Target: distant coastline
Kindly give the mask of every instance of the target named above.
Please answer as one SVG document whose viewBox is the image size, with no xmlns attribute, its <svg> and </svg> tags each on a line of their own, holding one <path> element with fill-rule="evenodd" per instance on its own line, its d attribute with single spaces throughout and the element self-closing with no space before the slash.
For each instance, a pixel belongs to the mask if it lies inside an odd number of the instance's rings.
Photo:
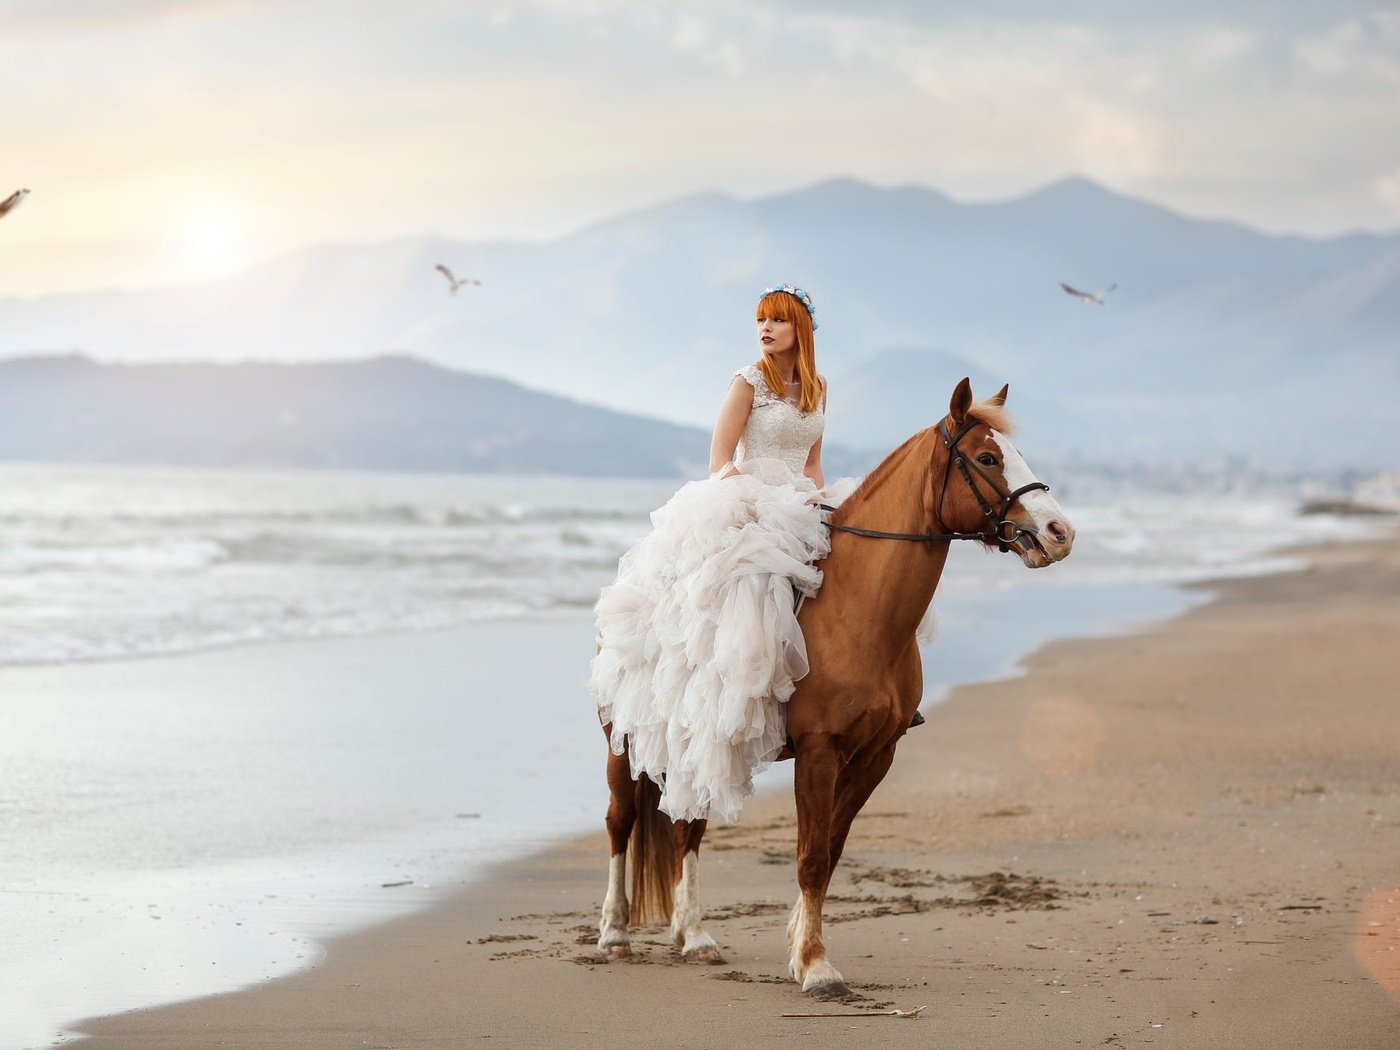
<svg viewBox="0 0 1400 1050">
<path fill-rule="evenodd" d="M 314 363 L 243 362 L 111 363 L 74 353 L 0 359 L 0 464 L 107 464 L 225 468 L 686 480 L 705 475 L 708 461 L 709 430 L 550 394 L 495 376 L 463 372 L 404 354 Z M 1155 462 L 1119 455 L 1106 448 L 1035 457 L 1035 463 L 1058 486 L 1073 485 L 1075 491 L 1149 487 L 1157 491 L 1283 493 L 1344 502 L 1379 476 L 1342 463 L 1321 467 L 1277 465 L 1232 455 L 1196 461 Z M 865 436 L 860 444 L 829 437 L 822 458 L 828 478 L 865 474 L 938 408 L 921 393 L 942 373 L 952 374 L 964 363 L 949 355 L 901 349 L 878 357 L 871 367 L 838 379 L 839 405 L 829 421 L 831 432 Z M 1046 435 L 1043 427 L 1033 435 L 1036 449 Z M 919 380 L 901 388 L 900 375 Z"/>
<path fill-rule="evenodd" d="M 104 364 L 77 354 L 0 360 L 0 460 L 60 463 L 105 463 L 497 474 L 550 474 L 586 477 L 686 477 L 705 471 L 709 436 L 704 431 L 535 391 L 501 378 L 455 371 L 406 356 L 301 364 L 249 363 Z"/>
</svg>

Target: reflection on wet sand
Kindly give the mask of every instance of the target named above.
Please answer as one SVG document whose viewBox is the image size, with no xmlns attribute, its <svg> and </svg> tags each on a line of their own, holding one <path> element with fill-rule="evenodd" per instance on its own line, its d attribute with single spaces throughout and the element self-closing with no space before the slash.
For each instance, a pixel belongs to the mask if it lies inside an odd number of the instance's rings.
<svg viewBox="0 0 1400 1050">
<path fill-rule="evenodd" d="M 1377 890 L 1368 895 L 1361 908 L 1352 944 L 1352 952 L 1359 965 L 1370 977 L 1400 1000 L 1400 886 Z"/>
</svg>

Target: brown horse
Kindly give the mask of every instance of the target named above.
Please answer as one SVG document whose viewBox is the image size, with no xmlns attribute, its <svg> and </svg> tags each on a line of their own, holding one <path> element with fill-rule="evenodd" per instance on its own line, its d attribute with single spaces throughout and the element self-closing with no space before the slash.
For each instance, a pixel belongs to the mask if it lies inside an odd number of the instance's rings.
<svg viewBox="0 0 1400 1050">
<path fill-rule="evenodd" d="M 947 418 L 909 439 L 885 459 L 831 517 L 832 541 L 819 596 L 804 603 L 799 616 L 811 667 L 787 704 L 788 747 L 778 758 L 795 758 L 795 795 L 798 827 L 797 878 L 800 892 L 788 924 L 789 972 L 812 995 L 825 999 L 849 994 L 841 974 L 828 962 L 822 935 L 822 911 L 830 880 L 854 818 L 885 775 L 921 700 L 923 675 L 915 631 L 935 592 L 953 539 L 969 539 L 1016 553 L 1029 568 L 1043 567 L 1068 556 L 1075 536 L 1062 511 L 1007 438 L 1006 387 L 989 400 L 975 404 L 967 378 L 954 389 Z M 629 952 L 628 922 L 670 921 L 673 938 L 688 961 L 720 962 L 719 948 L 702 927 L 697 891 L 699 849 L 706 821 L 672 821 L 657 809 L 658 789 L 645 777 L 631 779 L 628 756 L 609 753 L 607 769 L 611 798 L 606 820 L 611 846 L 609 882 L 600 924 L 599 950 L 616 956 Z M 629 843 L 633 870 L 633 899 L 630 909 L 624 882 Z"/>
</svg>

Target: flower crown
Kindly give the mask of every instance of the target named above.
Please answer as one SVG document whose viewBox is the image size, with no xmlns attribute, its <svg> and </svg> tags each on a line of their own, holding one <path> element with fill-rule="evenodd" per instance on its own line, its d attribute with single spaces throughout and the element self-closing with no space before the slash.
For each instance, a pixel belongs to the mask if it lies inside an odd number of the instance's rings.
<svg viewBox="0 0 1400 1050">
<path fill-rule="evenodd" d="M 794 296 L 804 305 L 812 320 L 812 327 L 814 331 L 819 327 L 815 315 L 815 308 L 809 295 L 806 291 L 798 287 L 785 284 L 779 284 L 763 290 L 760 294 L 760 300 L 766 295 L 776 292 L 786 292 Z"/>
</svg>

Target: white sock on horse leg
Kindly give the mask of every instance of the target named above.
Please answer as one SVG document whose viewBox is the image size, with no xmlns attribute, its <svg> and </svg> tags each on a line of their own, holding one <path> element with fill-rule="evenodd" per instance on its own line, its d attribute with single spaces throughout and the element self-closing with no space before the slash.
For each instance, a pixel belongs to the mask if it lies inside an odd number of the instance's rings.
<svg viewBox="0 0 1400 1050">
<path fill-rule="evenodd" d="M 617 946 L 625 946 L 630 944 L 628 929 L 629 905 L 625 890 L 626 851 L 615 855 L 610 859 L 608 888 L 602 909 L 598 950 L 605 950 Z"/>
</svg>

